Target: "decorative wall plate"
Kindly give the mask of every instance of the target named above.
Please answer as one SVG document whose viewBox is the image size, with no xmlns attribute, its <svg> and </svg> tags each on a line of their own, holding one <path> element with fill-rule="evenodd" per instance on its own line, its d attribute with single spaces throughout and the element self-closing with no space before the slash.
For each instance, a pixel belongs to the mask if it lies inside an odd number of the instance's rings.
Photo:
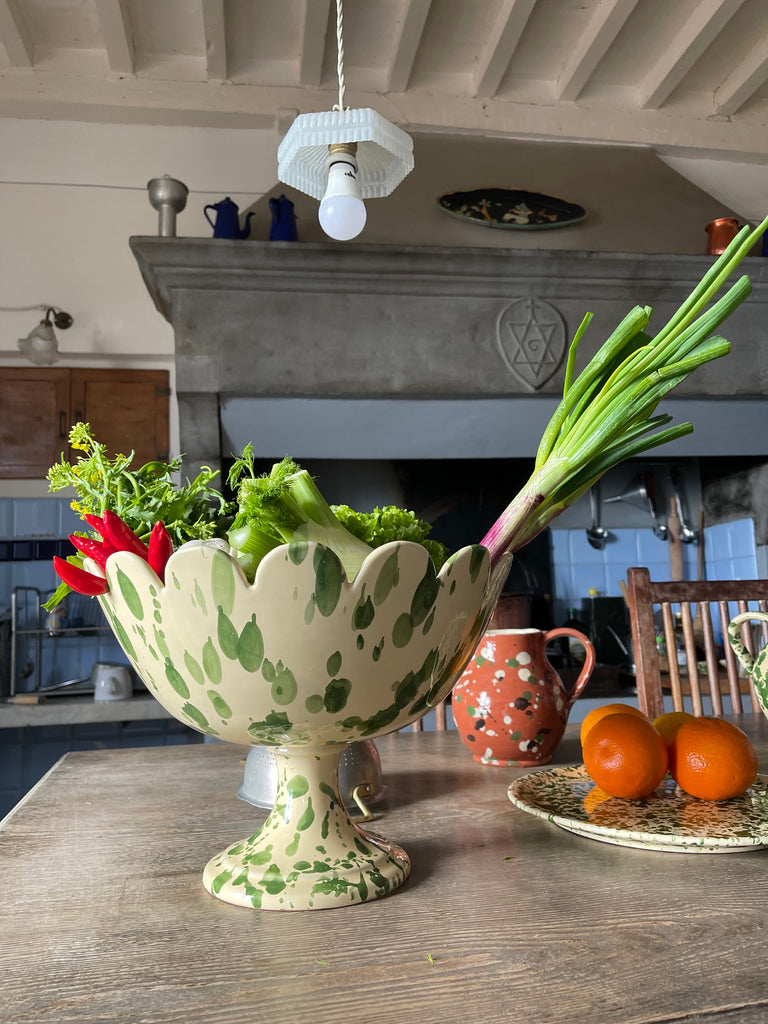
<svg viewBox="0 0 768 1024">
<path fill-rule="evenodd" d="M 651 850 L 688 853 L 724 853 L 760 849 L 768 847 L 768 776 L 759 775 L 754 784 L 744 795 L 724 801 L 707 801 L 690 797 L 680 791 L 672 779 L 667 777 L 649 799 L 635 801 L 609 797 L 595 786 L 582 765 L 549 768 L 533 772 L 518 779 L 509 786 L 508 797 L 520 809 L 578 835 L 611 844 Z"/>
<path fill-rule="evenodd" d="M 457 192 L 442 195 L 438 201 L 441 208 L 450 215 L 485 227 L 520 230 L 526 230 L 562 227 L 581 221 L 586 217 L 586 211 L 582 206 L 539 193 L 499 188 L 482 188 L 474 190 Z"/>
</svg>

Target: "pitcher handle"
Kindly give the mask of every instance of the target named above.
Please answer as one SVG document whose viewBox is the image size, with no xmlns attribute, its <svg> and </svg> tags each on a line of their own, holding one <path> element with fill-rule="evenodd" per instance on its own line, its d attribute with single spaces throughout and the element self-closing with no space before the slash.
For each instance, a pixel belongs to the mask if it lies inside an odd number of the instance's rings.
<svg viewBox="0 0 768 1024">
<path fill-rule="evenodd" d="M 211 219 L 207 211 L 210 210 L 215 210 L 216 208 L 214 205 L 211 204 L 204 206 L 204 215 L 210 226 L 215 229 L 215 223 Z"/>
<path fill-rule="evenodd" d="M 586 653 L 584 665 L 571 690 L 567 697 L 569 711 L 578 697 L 584 689 L 594 668 L 596 661 L 596 654 L 593 642 L 583 633 L 570 627 L 557 627 L 545 633 L 544 640 L 545 647 L 552 640 L 558 637 L 567 636 L 577 639 L 584 645 Z"/>
<path fill-rule="evenodd" d="M 736 615 L 729 624 L 728 629 L 729 642 L 738 659 L 751 678 L 755 663 L 755 659 L 741 639 L 741 627 L 744 623 L 754 619 L 768 622 L 768 613 L 757 611 L 747 611 Z"/>
</svg>

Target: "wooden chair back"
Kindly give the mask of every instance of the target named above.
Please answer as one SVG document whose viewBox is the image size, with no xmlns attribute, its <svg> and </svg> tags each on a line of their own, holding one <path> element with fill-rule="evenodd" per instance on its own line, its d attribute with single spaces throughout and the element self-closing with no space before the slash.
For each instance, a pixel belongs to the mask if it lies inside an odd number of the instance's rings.
<svg viewBox="0 0 768 1024">
<path fill-rule="evenodd" d="M 648 568 L 632 567 L 627 571 L 627 594 L 640 710 L 653 719 L 665 712 L 663 682 L 669 684 L 674 710 L 684 710 L 684 696 L 690 695 L 692 712 L 699 717 L 704 713 L 703 696 L 708 696 L 711 701 L 711 715 L 742 712 L 742 694 L 749 694 L 754 711 L 760 710 L 749 681 L 740 671 L 739 663 L 728 641 L 727 625 L 737 613 L 752 610 L 768 611 L 768 580 L 688 581 L 652 581 Z M 684 658 L 678 658 L 675 616 L 678 607 L 684 643 Z M 752 630 L 748 622 L 742 628 L 743 641 L 752 654 L 756 653 Z M 721 666 L 713 619 L 713 607 L 723 642 L 722 655 L 725 665 Z M 668 656 L 662 674 L 662 659 L 656 637 L 662 638 Z M 762 643 L 768 642 L 768 623 L 761 625 Z M 660 611 L 661 626 L 654 617 Z"/>
</svg>

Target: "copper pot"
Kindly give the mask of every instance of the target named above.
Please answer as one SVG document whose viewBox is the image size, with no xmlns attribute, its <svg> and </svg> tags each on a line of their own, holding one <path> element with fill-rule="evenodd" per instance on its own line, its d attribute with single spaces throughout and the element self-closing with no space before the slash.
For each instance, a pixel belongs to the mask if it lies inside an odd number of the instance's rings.
<svg viewBox="0 0 768 1024">
<path fill-rule="evenodd" d="M 708 237 L 707 254 L 713 255 L 717 255 L 721 254 L 736 235 L 739 229 L 738 219 L 727 217 L 716 219 L 706 226 L 706 230 Z"/>
</svg>

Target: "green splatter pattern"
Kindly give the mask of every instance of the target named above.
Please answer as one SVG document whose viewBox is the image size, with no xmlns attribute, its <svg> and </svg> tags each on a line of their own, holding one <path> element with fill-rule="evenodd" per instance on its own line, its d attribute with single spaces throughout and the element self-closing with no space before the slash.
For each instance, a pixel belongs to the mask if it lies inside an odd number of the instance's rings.
<svg viewBox="0 0 768 1024">
<path fill-rule="evenodd" d="M 290 758 L 278 756 L 278 787 L 274 807 L 257 833 L 228 847 L 210 861 L 204 871 L 203 882 L 209 892 L 228 902 L 251 908 L 293 910 L 343 906 L 386 895 L 405 881 L 410 871 L 410 862 L 403 849 L 378 836 L 370 835 L 353 823 L 345 810 L 336 786 L 317 779 L 326 775 L 332 779 L 336 763 L 336 754 L 329 752 L 318 758 L 302 757 L 298 768 Z"/>
<path fill-rule="evenodd" d="M 405 725 L 447 695 L 476 642 L 493 595 L 488 583 L 487 553 L 470 546 L 452 558 L 437 577 L 423 548 L 410 544 L 387 544 L 370 555 L 355 581 L 347 583 L 335 554 L 311 542 L 278 548 L 261 563 L 258 582 L 250 586 L 233 559 L 216 547 L 204 545 L 187 546 L 172 556 L 168 577 L 174 584 L 162 589 L 146 565 L 121 553 L 109 561 L 110 590 L 100 600 L 128 658 L 143 679 L 150 675 L 157 686 L 157 697 L 170 712 L 204 731 L 220 730 L 223 717 L 232 742 L 252 743 L 271 713 L 285 711 L 290 724 L 275 742 L 317 747 L 371 736 Z M 154 609 L 158 619 L 146 629 L 147 609 Z M 216 709 L 207 693 L 214 686 L 220 699 Z M 193 715 L 182 709 L 189 701 L 201 713 Z M 307 622 L 306 607 L 316 610 Z"/>
</svg>

